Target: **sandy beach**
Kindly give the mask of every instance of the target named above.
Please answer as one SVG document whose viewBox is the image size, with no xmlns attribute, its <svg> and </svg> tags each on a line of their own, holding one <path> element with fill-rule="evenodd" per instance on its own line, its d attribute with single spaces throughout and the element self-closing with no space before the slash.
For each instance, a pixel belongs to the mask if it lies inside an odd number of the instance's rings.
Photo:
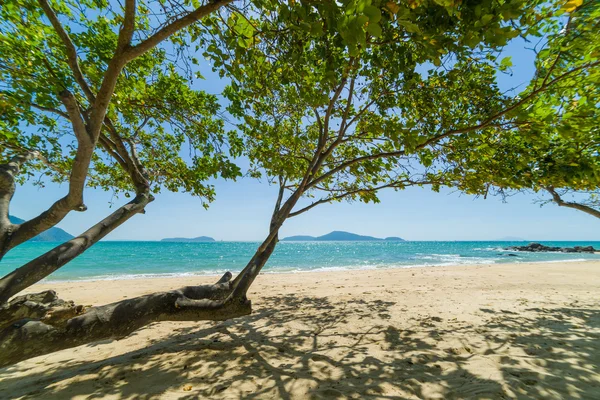
<svg viewBox="0 0 600 400">
<path fill-rule="evenodd" d="M 250 293 L 255 312 L 250 316 L 221 323 L 155 323 L 123 339 L 84 346 L 33 359 L 0 370 L 0 398 L 53 399 L 195 399 L 200 398 L 231 399 L 379 398 L 384 399 L 600 399 L 600 262 L 492 265 L 260 275 Z M 64 298 L 84 304 L 98 305 L 148 293 L 215 281 L 206 277 L 53 283 L 36 285 L 31 291 L 54 289 Z"/>
</svg>

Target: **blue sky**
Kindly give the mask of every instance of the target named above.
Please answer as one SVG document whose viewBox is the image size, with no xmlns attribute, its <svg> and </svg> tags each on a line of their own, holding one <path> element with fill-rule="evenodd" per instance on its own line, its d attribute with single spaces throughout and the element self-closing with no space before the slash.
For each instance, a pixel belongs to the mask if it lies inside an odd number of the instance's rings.
<svg viewBox="0 0 600 400">
<path fill-rule="evenodd" d="M 507 236 L 517 236 L 530 240 L 600 240 L 599 220 L 583 213 L 549 204 L 542 207 L 534 202 L 541 197 L 531 194 L 518 194 L 508 199 L 507 204 L 498 198 L 477 198 L 446 189 L 439 193 L 435 193 L 426 188 L 410 188 L 399 192 L 384 191 L 380 194 L 381 204 L 341 203 L 322 205 L 287 221 L 281 231 L 281 237 L 300 234 L 321 235 L 337 229 L 373 236 L 399 236 L 409 240 L 492 240 Z M 108 236 L 105 240 L 158 240 L 165 237 L 209 235 L 218 240 L 259 240 L 265 237 L 276 196 L 276 188 L 254 179 L 241 179 L 236 182 L 216 181 L 217 200 L 206 211 L 198 199 L 183 193 L 162 193 L 148 206 L 146 215 L 137 215 Z M 58 225 L 72 234 L 79 234 L 127 201 L 124 197 L 113 199 L 111 193 L 88 189 L 85 194 L 85 202 L 89 210 L 83 213 L 72 212 Z M 35 216 L 67 192 L 67 185 L 49 184 L 43 190 L 28 183 L 18 189 L 11 205 L 11 214 L 25 219 Z M 533 55 L 523 42 L 515 42 L 506 49 L 506 54 L 513 56 L 513 76 L 503 75 L 499 77 L 500 86 L 506 90 L 526 83 L 532 75 Z M 201 70 L 208 80 L 199 82 L 194 86 L 218 94 L 225 83 L 207 71 Z"/>
</svg>

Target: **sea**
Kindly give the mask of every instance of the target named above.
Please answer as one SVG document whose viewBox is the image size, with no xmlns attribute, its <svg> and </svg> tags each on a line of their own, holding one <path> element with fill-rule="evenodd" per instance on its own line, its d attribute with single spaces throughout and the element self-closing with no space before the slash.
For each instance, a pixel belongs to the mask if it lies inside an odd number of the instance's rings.
<svg viewBox="0 0 600 400">
<path fill-rule="evenodd" d="M 335 271 L 392 268 L 415 268 L 429 266 L 456 266 L 461 265 L 545 262 L 572 262 L 588 260 L 600 260 L 600 254 L 566 253 L 534 253 L 505 250 L 507 246 L 527 244 L 522 242 L 465 241 L 417 241 L 395 242 L 390 241 L 340 242 L 283 242 L 279 243 L 264 269 L 263 273 L 300 273 L 310 271 Z M 97 244 L 80 256 L 45 279 L 51 281 L 104 280 L 212 275 L 220 275 L 227 271 L 236 272 L 244 267 L 258 247 L 259 242 L 219 242 L 191 243 L 167 242 L 105 241 Z M 8 252 L 0 263 L 0 277 L 60 244 L 58 243 L 28 242 Z M 592 245 L 599 250 L 599 241 L 576 242 L 541 241 L 545 245 L 567 247 Z"/>
</svg>

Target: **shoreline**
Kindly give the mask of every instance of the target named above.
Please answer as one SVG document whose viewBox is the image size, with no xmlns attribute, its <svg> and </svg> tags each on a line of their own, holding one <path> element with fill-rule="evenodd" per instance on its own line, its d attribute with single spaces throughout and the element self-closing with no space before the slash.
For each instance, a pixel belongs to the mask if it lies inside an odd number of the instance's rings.
<svg viewBox="0 0 600 400">
<path fill-rule="evenodd" d="M 253 306 L 253 314 L 224 322 L 155 322 L 119 340 L 106 340 L 34 358 L 0 370 L 0 398 L 27 399 L 131 399 L 256 398 L 261 399 L 402 398 L 406 399 L 519 398 L 600 398 L 600 261 L 562 263 L 494 264 L 259 275 L 248 294 Z M 183 286 L 216 282 L 215 277 L 195 277 L 59 283 L 45 283 L 32 286 L 29 291 L 55 289 L 62 299 L 86 305 L 105 304 L 157 291 L 173 290 Z"/>
<path fill-rule="evenodd" d="M 260 274 L 269 275 L 276 275 L 314 273 L 341 273 L 353 271 L 360 271 L 397 270 L 427 268 L 445 268 L 468 267 L 495 266 L 508 266 L 530 264 L 558 264 L 563 263 L 567 264 L 578 263 L 595 263 L 600 262 L 600 260 L 580 259 L 573 259 L 571 260 L 554 260 L 532 261 L 524 261 L 520 262 L 511 260 L 505 263 L 473 263 L 455 264 L 451 263 L 437 264 L 390 266 L 372 266 L 355 268 L 337 267 L 330 267 L 318 268 L 310 270 L 306 269 L 299 269 L 292 271 L 275 271 L 263 270 Z M 36 285 L 45 285 L 69 283 L 104 282 L 138 280 L 171 279 L 188 278 L 205 277 L 209 278 L 222 276 L 225 272 L 216 273 L 211 272 L 205 273 L 185 272 L 177 273 L 125 275 L 103 278 L 102 276 L 80 279 L 69 279 L 59 280 L 45 279 Z M 235 276 L 239 271 L 229 270 Z M 599 251 L 593 254 L 600 255 Z"/>
</svg>

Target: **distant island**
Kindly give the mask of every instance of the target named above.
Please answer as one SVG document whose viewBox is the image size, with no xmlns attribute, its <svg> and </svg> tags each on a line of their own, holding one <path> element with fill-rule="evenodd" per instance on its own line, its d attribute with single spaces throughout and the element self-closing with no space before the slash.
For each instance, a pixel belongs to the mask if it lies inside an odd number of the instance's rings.
<svg viewBox="0 0 600 400">
<path fill-rule="evenodd" d="M 160 241 L 163 242 L 185 242 L 189 243 L 198 242 L 215 242 L 215 239 L 211 237 L 205 236 L 198 236 L 200 237 L 190 238 L 165 238 Z"/>
<path fill-rule="evenodd" d="M 34 242 L 64 242 L 70 240 L 75 237 L 73 236 L 62 229 L 56 227 L 52 227 L 29 240 L 29 241 Z M 10 222 L 14 224 L 20 224 L 27 221 L 14 216 L 9 216 Z"/>
<path fill-rule="evenodd" d="M 282 241 L 404 241 L 404 239 L 397 237 L 388 237 L 383 239 L 370 236 L 365 236 L 343 231 L 334 231 L 327 234 L 317 237 L 305 235 L 300 235 L 287 237 L 282 239 Z"/>
</svg>

